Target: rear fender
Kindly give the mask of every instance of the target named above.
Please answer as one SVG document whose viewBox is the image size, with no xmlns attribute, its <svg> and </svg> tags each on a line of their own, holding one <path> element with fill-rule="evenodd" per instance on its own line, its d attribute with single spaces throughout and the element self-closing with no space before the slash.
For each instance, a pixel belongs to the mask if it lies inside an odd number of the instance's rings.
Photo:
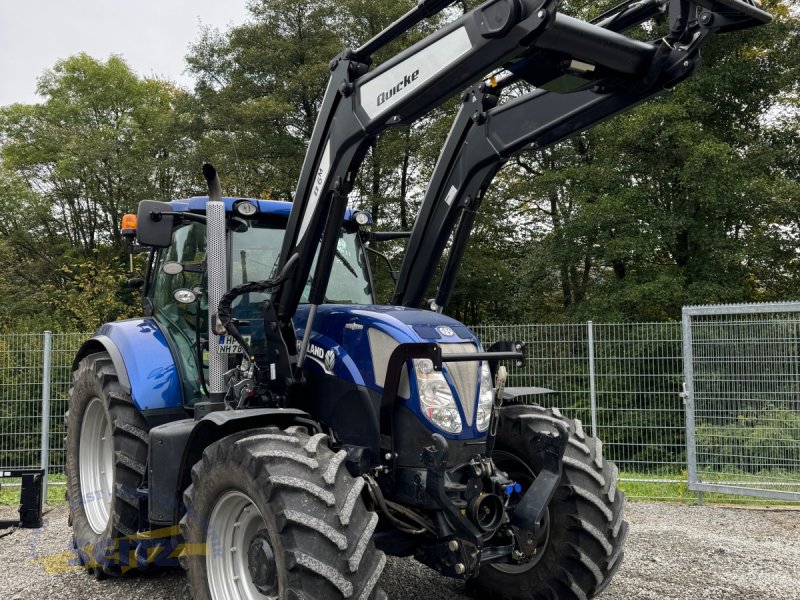
<svg viewBox="0 0 800 600">
<path fill-rule="evenodd" d="M 179 374 L 173 357 L 165 337 L 153 319 L 133 319 L 105 324 L 99 328 L 93 337 L 82 345 L 75 358 L 72 367 L 74 371 L 82 359 L 91 354 L 104 351 L 109 354 L 116 370 L 120 385 L 131 397 L 134 403 L 152 426 L 185 416 Z"/>
</svg>

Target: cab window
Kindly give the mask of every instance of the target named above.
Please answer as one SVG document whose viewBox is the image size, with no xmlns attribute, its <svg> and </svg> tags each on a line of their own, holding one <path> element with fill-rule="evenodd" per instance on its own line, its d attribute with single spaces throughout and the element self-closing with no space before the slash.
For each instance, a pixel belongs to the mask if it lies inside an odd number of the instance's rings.
<svg viewBox="0 0 800 600">
<path fill-rule="evenodd" d="M 207 336 L 207 299 L 204 293 L 205 284 L 204 265 L 206 253 L 206 236 L 205 225 L 198 223 L 190 223 L 175 230 L 172 245 L 160 251 L 156 259 L 151 297 L 154 309 L 154 317 L 174 348 L 183 384 L 184 403 L 191 406 L 200 399 L 201 374 L 198 368 L 200 357 L 198 348 L 202 348 Z M 190 304 L 179 303 L 173 298 L 174 291 L 181 288 L 195 290 L 198 300 Z M 163 267 L 168 263 L 178 263 L 183 267 L 179 273 L 172 274 Z"/>
</svg>

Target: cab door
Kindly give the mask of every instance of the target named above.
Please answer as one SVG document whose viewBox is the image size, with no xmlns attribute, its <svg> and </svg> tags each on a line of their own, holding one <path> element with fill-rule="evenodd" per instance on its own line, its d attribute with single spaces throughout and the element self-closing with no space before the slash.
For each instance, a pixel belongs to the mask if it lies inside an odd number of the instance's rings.
<svg viewBox="0 0 800 600">
<path fill-rule="evenodd" d="M 206 278 L 206 229 L 203 224 L 191 222 L 176 229 L 173 234 L 171 246 L 158 250 L 154 262 L 152 280 L 148 293 L 153 309 L 153 316 L 167 340 L 178 368 L 182 387 L 184 405 L 189 409 L 206 394 L 205 377 L 205 357 L 208 345 Z M 195 301 L 185 302 L 191 295 L 175 292 L 187 290 L 193 293 Z"/>
</svg>

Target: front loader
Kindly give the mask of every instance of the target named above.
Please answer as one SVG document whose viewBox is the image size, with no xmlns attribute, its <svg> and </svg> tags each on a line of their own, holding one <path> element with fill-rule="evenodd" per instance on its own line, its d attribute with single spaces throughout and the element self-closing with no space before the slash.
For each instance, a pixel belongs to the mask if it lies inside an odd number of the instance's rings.
<svg viewBox="0 0 800 600">
<path fill-rule="evenodd" d="M 478 583 L 486 598 L 589 598 L 603 590 L 621 563 L 627 526 L 623 519 L 624 495 L 616 490 L 616 468 L 602 457 L 601 443 L 556 411 L 533 406 L 500 407 L 506 394 L 504 361 L 524 362 L 523 344 L 513 339 L 484 350 L 469 328 L 441 313 L 484 191 L 506 157 L 529 145 L 547 146 L 645 100 L 690 75 L 707 35 L 769 22 L 769 15 L 743 0 L 669 1 L 670 33 L 663 41 L 639 42 L 621 32 L 659 13 L 664 3 L 626 3 L 591 24 L 561 14 L 551 0 L 490 0 L 373 69 L 372 55 L 410 28 L 448 6 L 450 0 L 425 0 L 360 48 L 345 50 L 330 63 L 331 75 L 292 203 L 224 197 L 214 167 L 204 166 L 209 195 L 169 203 L 143 201 L 123 232 L 149 254 L 142 292 L 143 318 L 104 324 L 76 355 L 67 425 L 67 464 L 70 513 L 77 556 L 97 577 L 129 574 L 178 559 L 188 571 L 188 591 L 194 598 L 379 598 L 385 554 L 413 557 L 445 575 Z M 375 305 L 370 268 L 363 244 L 370 215 L 347 208 L 348 194 L 371 141 L 389 126 L 410 123 L 465 88 L 464 101 L 414 227 L 392 305 Z M 417 307 L 458 222 L 437 299 L 424 310 Z M 541 89 L 506 103 L 498 103 L 500 88 L 521 77 Z M 507 71 L 498 88 L 469 86 L 501 68 Z"/>
</svg>

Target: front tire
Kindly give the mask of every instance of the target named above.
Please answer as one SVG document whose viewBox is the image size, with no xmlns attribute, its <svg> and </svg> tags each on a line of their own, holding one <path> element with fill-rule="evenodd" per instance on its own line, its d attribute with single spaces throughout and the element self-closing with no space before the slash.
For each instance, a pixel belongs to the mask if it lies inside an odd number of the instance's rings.
<svg viewBox="0 0 800 600">
<path fill-rule="evenodd" d="M 377 584 L 385 563 L 385 555 L 374 548 L 372 537 L 379 517 L 367 510 L 361 498 L 364 480 L 350 476 L 344 465 L 345 451 L 330 451 L 325 434 L 310 436 L 301 428 L 263 428 L 237 433 L 210 445 L 192 471 L 192 484 L 183 495 L 187 513 L 180 523 L 186 546 L 180 562 L 188 570 L 189 590 L 195 600 L 224 600 L 237 598 L 295 600 L 373 599 L 384 597 Z"/>
<path fill-rule="evenodd" d="M 601 440 L 585 435 L 580 421 L 565 419 L 558 410 L 533 405 L 505 407 L 501 411 L 493 460 L 498 468 L 527 487 L 541 468 L 541 457 L 536 454 L 531 440 L 540 433 L 554 431 L 557 422 L 566 426 L 570 435 L 563 461 L 563 477 L 548 508 L 546 532 L 536 554 L 528 565 L 488 565 L 482 568 L 476 580 L 487 598 L 507 600 L 529 600 L 533 599 L 586 600 L 594 597 L 604 590 L 622 562 L 628 525 L 624 520 L 625 495 L 617 487 L 617 467 L 603 458 Z"/>
<path fill-rule="evenodd" d="M 69 409 L 65 417 L 67 431 L 66 452 L 67 497 L 70 513 L 69 518 L 73 528 L 73 541 L 80 563 L 98 577 L 125 574 L 136 567 L 136 560 L 131 563 L 129 553 L 119 551 L 119 538 L 136 535 L 139 524 L 139 505 L 138 492 L 145 474 L 148 450 L 148 428 L 145 420 L 119 382 L 116 370 L 108 353 L 100 352 L 84 357 L 73 374 L 73 386 L 70 391 Z"/>
</svg>

